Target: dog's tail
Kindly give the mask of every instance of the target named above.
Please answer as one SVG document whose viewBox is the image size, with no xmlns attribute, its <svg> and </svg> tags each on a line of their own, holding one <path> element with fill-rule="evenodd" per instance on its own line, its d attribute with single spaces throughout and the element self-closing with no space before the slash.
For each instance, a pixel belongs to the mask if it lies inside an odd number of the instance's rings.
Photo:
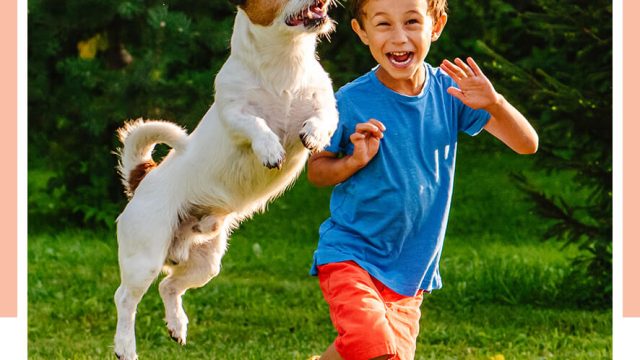
<svg viewBox="0 0 640 360">
<path fill-rule="evenodd" d="M 154 148 L 157 143 L 162 143 L 166 144 L 172 148 L 178 153 L 182 152 L 186 147 L 188 136 L 184 129 L 170 122 L 153 120 L 154 121 L 145 121 L 141 119 L 128 122 L 121 128 L 117 131 L 119 138 L 123 145 L 117 152 L 119 159 L 118 170 L 125 188 L 125 192 L 130 198 L 135 190 L 147 173 L 157 166 L 156 162 L 152 159 L 152 153 Z"/>
</svg>

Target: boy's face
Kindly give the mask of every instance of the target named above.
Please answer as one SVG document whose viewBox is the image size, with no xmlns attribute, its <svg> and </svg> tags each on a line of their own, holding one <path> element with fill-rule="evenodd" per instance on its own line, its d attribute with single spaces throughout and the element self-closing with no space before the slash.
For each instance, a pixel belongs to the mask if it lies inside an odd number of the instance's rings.
<svg viewBox="0 0 640 360">
<path fill-rule="evenodd" d="M 362 28 L 356 20 L 352 20 L 352 27 L 364 43 L 368 45 L 374 58 L 380 65 L 378 75 L 385 84 L 393 89 L 402 88 L 408 82 L 420 82 L 420 87 L 424 78 L 424 69 L 422 64 L 428 53 L 431 43 L 437 39 L 442 31 L 447 19 L 446 14 L 435 21 L 428 12 L 428 5 L 426 0 L 368 0 L 363 8 Z"/>
</svg>

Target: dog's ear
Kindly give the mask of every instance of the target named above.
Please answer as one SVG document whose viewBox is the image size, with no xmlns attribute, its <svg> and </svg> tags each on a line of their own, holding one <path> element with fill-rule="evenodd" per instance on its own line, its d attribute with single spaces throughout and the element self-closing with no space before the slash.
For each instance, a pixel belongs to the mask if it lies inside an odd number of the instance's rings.
<svg viewBox="0 0 640 360">
<path fill-rule="evenodd" d="M 246 4 L 247 0 L 229 0 L 230 2 L 231 3 L 237 6 L 241 6 Z"/>
</svg>

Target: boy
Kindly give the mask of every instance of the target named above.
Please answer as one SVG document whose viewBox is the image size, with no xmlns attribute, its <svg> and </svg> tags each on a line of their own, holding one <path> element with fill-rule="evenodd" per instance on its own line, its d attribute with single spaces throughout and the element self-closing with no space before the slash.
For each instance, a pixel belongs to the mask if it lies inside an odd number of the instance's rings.
<svg viewBox="0 0 640 360">
<path fill-rule="evenodd" d="M 433 68 L 424 62 L 431 43 L 438 39 L 447 21 L 446 0 L 352 0 L 355 18 L 350 25 L 378 63 L 373 70 L 340 89 L 336 95 L 340 117 L 339 124 L 330 144 L 321 152 L 310 157 L 307 177 L 317 186 L 335 185 L 330 204 L 331 216 L 320 227 L 320 238 L 311 273 L 317 275 L 338 336 L 320 359 L 414 359 L 423 290 L 429 292 L 442 286 L 438 268 L 451 198 L 458 131 L 474 135 L 485 129 L 520 154 L 536 153 L 538 141 L 536 132 L 522 115 L 494 90 L 473 59 L 444 61 L 439 68 Z"/>
</svg>

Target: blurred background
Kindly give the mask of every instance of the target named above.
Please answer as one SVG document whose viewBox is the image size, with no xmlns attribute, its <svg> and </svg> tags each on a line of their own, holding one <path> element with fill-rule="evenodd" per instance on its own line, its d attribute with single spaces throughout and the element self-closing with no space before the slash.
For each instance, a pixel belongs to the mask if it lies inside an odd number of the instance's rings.
<svg viewBox="0 0 640 360">
<path fill-rule="evenodd" d="M 436 67 L 445 58 L 473 56 L 498 90 L 528 117 L 540 135 L 540 151 L 534 156 L 518 156 L 487 134 L 460 138 L 456 184 L 442 266 L 445 288 L 425 299 L 422 329 L 416 358 L 421 359 L 544 359 L 594 359 L 611 357 L 612 143 L 612 3 L 604 0 L 449 0 L 449 20 L 442 36 L 431 48 L 427 61 Z M 213 79 L 228 55 L 235 8 L 228 1 L 126 0 L 28 0 L 28 7 L 29 351 L 32 358 L 105 358 L 109 353 L 116 319 L 112 296 L 118 284 L 115 219 L 127 202 L 115 170 L 116 129 L 130 118 L 166 119 L 193 129 L 214 100 Z M 302 175 L 294 187 L 262 214 L 246 222 L 232 235 L 222 274 L 206 287 L 184 296 L 191 317 L 190 342 L 183 350 L 169 341 L 162 324 L 162 307 L 156 292 L 150 291 L 141 304 L 138 323 L 140 354 L 146 358 L 303 359 L 322 352 L 335 335 L 315 279 L 307 275 L 319 225 L 328 215 L 329 189 L 314 189 Z M 348 0 L 330 12 L 338 24 L 336 32 L 319 43 L 318 54 L 336 89 L 375 66 L 368 50 L 349 29 Z M 157 157 L 167 152 L 160 147 Z"/>
</svg>

